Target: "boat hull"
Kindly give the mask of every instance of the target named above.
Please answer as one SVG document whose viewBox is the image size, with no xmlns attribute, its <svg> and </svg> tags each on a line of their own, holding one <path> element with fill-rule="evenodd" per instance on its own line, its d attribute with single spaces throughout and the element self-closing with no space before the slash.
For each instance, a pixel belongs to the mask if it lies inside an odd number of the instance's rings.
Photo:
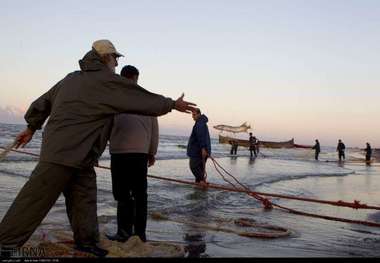
<svg viewBox="0 0 380 263">
<path fill-rule="evenodd" d="M 270 148 L 295 148 L 294 139 L 292 139 L 288 141 L 279 142 L 263 141 L 259 141 L 259 147 Z M 237 139 L 226 136 L 219 135 L 219 143 L 224 144 L 231 144 L 230 141 L 237 141 L 238 145 L 244 147 L 250 147 L 250 144 L 249 140 Z"/>
</svg>

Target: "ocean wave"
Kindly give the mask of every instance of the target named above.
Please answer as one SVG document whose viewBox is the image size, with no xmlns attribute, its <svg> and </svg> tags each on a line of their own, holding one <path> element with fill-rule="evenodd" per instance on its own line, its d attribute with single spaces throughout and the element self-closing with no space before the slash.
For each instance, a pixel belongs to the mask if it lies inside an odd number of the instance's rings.
<svg viewBox="0 0 380 263">
<path fill-rule="evenodd" d="M 39 158 L 34 156 L 22 155 L 18 155 L 20 156 L 8 156 L 0 161 L 3 163 L 10 163 L 27 162 L 37 162 Z"/>
<path fill-rule="evenodd" d="M 280 178 L 272 178 L 266 179 L 266 180 L 253 185 L 255 187 L 259 187 L 268 184 L 272 184 L 284 181 L 296 180 L 303 179 L 309 177 L 338 177 L 350 175 L 355 173 L 356 172 L 352 170 L 352 171 L 343 172 L 338 174 L 336 173 L 325 173 L 313 174 L 309 173 L 293 175 L 290 174 L 284 177 Z"/>
<path fill-rule="evenodd" d="M 20 177 L 29 178 L 30 174 L 29 173 L 25 173 L 13 171 L 1 168 L 0 170 L 0 174 L 4 174 L 9 176 Z"/>
</svg>

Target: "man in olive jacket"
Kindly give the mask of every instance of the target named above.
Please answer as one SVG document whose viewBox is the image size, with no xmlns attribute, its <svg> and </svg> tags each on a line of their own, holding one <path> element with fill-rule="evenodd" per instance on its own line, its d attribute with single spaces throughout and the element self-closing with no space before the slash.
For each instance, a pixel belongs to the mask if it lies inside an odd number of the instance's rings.
<svg viewBox="0 0 380 263">
<path fill-rule="evenodd" d="M 25 116 L 28 128 L 18 135 L 16 148 L 23 146 L 31 140 L 35 131 L 41 128 L 47 118 L 50 117 L 44 129 L 40 159 L 31 176 L 19 193 L 0 224 L 0 250 L 4 256 L 8 250 L 22 246 L 30 237 L 54 204 L 62 192 L 64 194 L 69 221 L 73 230 L 76 249 L 94 254 L 98 256 L 105 256 L 108 252 L 98 247 L 99 238 L 96 202 L 97 198 L 96 175 L 93 167 L 104 150 L 110 133 L 113 118 L 115 114 L 125 112 L 156 116 L 164 115 L 174 109 L 187 113 L 193 110 L 192 104 L 183 100 L 183 94 L 177 101 L 149 92 L 130 81 L 114 73 L 118 57 L 122 56 L 108 40 L 98 40 L 93 43 L 92 50 L 87 53 L 79 63 L 81 70 L 70 73 L 53 87 L 31 104 Z"/>
</svg>

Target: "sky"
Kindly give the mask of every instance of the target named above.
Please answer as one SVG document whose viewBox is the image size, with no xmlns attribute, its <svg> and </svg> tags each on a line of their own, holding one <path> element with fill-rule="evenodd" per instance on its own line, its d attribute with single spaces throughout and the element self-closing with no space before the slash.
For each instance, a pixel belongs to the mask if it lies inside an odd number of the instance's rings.
<svg viewBox="0 0 380 263">
<path fill-rule="evenodd" d="M 286 140 L 294 138 L 297 144 L 313 144 L 317 137 L 323 145 L 335 145 L 338 139 L 342 139 L 347 145 L 363 147 L 368 140 L 374 147 L 380 147 L 380 77 L 380 0 L 287 0 L 185 1 L 173 0 L 149 1 L 145 0 L 133 1 L 31 1 L 3 0 L 0 12 L 0 56 L 2 60 L 0 66 L 0 122 L 23 123 L 22 115 L 32 102 L 70 72 L 79 69 L 78 61 L 91 48 L 92 42 L 98 39 L 109 39 L 125 57 L 119 60 L 118 72 L 127 64 L 135 65 L 140 71 L 140 85 L 149 90 L 175 99 L 185 92 L 185 99 L 196 103 L 209 118 L 209 129 L 214 138 L 219 134 L 212 126 L 222 124 L 237 126 L 246 121 L 250 123 L 256 136 L 263 140 Z M 159 118 L 161 134 L 189 135 L 193 124 L 191 116 L 175 112 Z"/>
</svg>

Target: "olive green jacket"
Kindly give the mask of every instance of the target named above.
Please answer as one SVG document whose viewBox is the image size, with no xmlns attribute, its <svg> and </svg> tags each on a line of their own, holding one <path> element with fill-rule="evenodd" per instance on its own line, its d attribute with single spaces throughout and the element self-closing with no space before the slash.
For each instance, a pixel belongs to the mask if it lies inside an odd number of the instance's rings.
<svg viewBox="0 0 380 263">
<path fill-rule="evenodd" d="M 48 91 L 32 103 L 25 115 L 25 120 L 33 131 L 41 128 L 45 121 L 49 117 L 43 133 L 40 161 L 49 162 L 80 168 L 93 166 L 105 149 L 112 125 L 113 118 L 115 114 L 124 112 L 155 116 L 163 115 L 171 111 L 175 103 L 172 99 L 151 93 L 133 83 L 127 79 L 111 72 L 101 61 L 96 51 L 91 50 L 79 62 L 81 70 L 69 74 Z"/>
</svg>

